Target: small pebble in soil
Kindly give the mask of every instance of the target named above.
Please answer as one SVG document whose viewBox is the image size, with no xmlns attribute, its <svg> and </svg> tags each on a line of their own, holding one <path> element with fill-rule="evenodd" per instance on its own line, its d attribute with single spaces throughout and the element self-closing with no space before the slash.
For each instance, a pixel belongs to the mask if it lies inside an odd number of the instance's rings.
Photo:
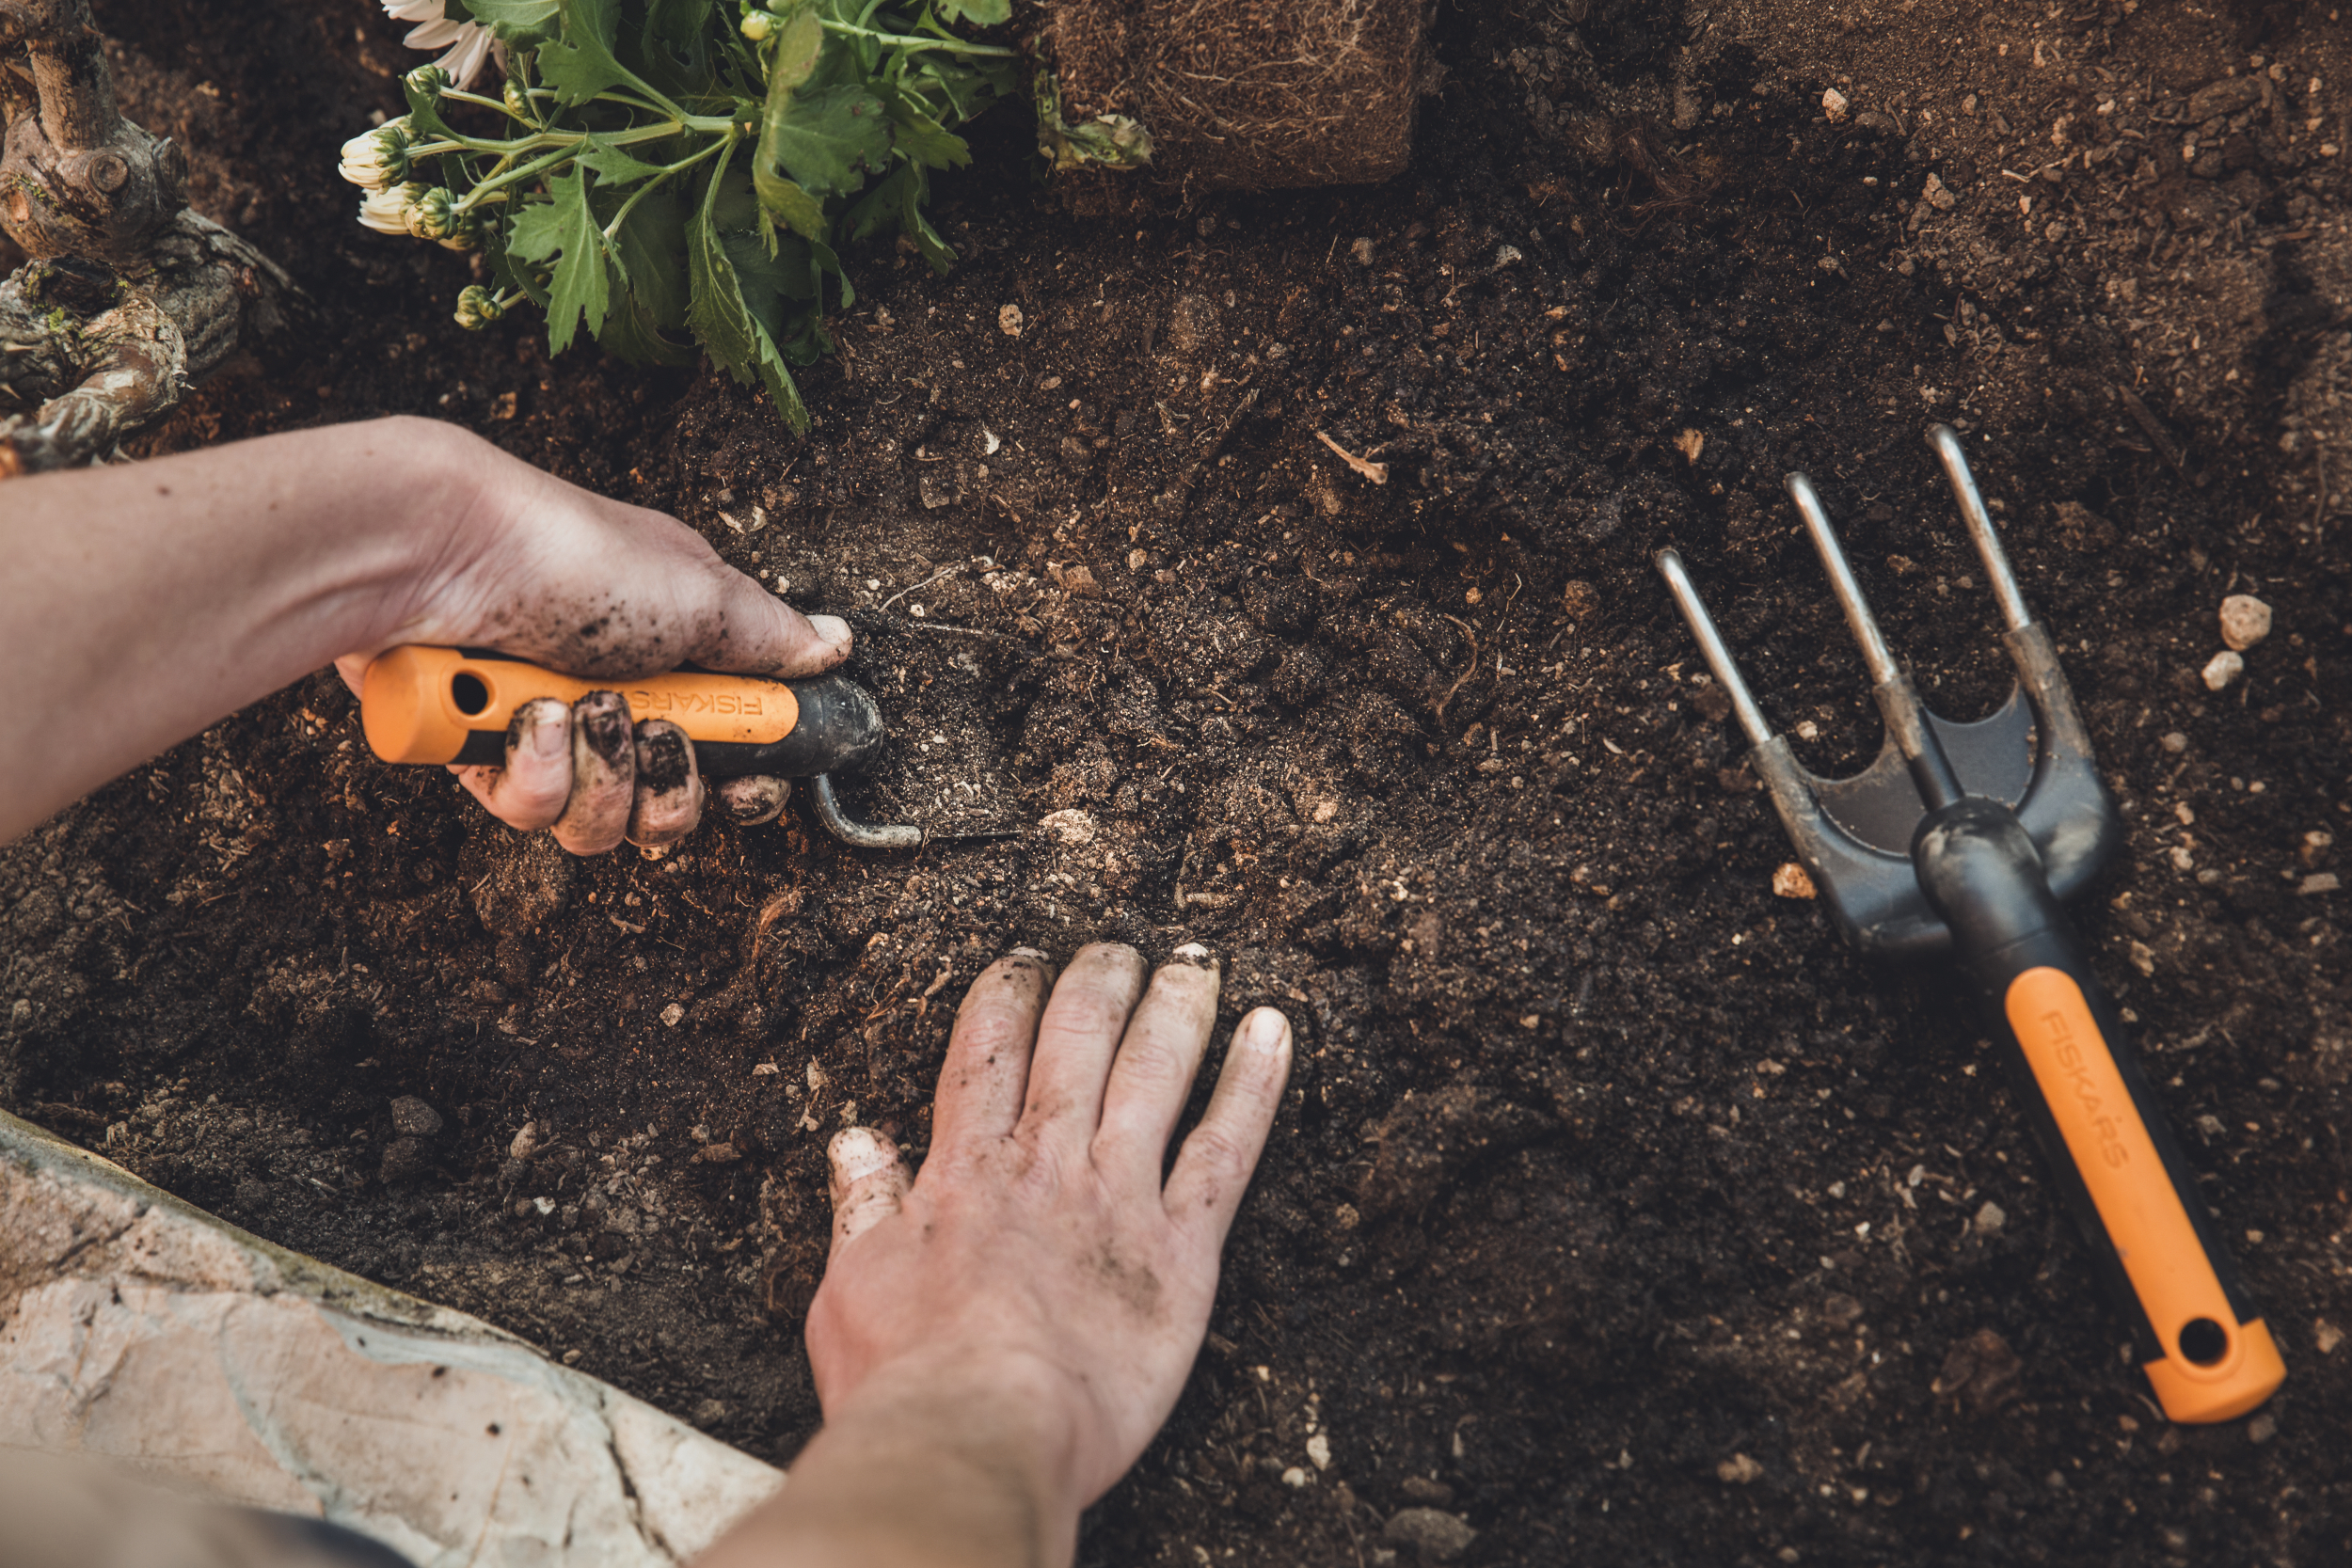
<svg viewBox="0 0 2352 1568">
<path fill-rule="evenodd" d="M 2265 602 L 2249 594 L 2231 594 L 2221 601 L 2219 622 L 2222 638 L 2227 648 L 2241 652 L 2256 645 L 2268 637 L 2272 627 L 2272 609 Z"/>
<path fill-rule="evenodd" d="M 684 1018 L 685 1010 L 681 1004 L 674 1002 L 664 1007 L 660 1015 L 660 1020 L 665 1026 L 675 1027 Z"/>
<path fill-rule="evenodd" d="M 1835 87 L 1824 90 L 1820 103 L 1827 118 L 1834 123 L 1842 121 L 1847 116 L 1850 106 L 1849 99 Z"/>
<path fill-rule="evenodd" d="M 1021 336 L 1025 323 L 1024 313 L 1017 304 L 1008 303 L 1001 308 L 998 316 L 998 325 L 1005 336 L 1017 339 Z"/>
<path fill-rule="evenodd" d="M 2240 654 L 2232 650 L 2225 650 L 2215 655 L 2202 669 L 2201 675 L 2203 682 L 2209 689 L 2217 692 L 2224 689 L 2235 681 L 2244 670 L 2244 660 Z"/>
<path fill-rule="evenodd" d="M 1308 1457 L 1318 1470 L 1327 1470 L 1330 1463 L 1330 1445 L 1327 1433 L 1317 1433 L 1308 1437 L 1305 1447 Z"/>
<path fill-rule="evenodd" d="M 1996 1203 L 1988 1200 L 1979 1209 L 1973 1222 L 1973 1227 L 1979 1234 L 1989 1236 L 1998 1234 L 2006 1226 L 2007 1216 L 2005 1211 Z"/>
<path fill-rule="evenodd" d="M 510 1158 L 519 1161 L 528 1161 L 538 1148 L 541 1140 L 541 1130 L 537 1122 L 527 1122 L 513 1135 L 508 1151 Z"/>
<path fill-rule="evenodd" d="M 2247 1434 L 2252 1444 L 2259 1446 L 2268 1443 L 2278 1433 L 2276 1418 L 2266 1412 L 2255 1417 L 2248 1423 Z"/>
<path fill-rule="evenodd" d="M 1817 897 L 1817 889 L 1803 866 L 1792 861 L 1780 865 L 1772 876 L 1772 891 L 1777 896 L 1789 899 L 1809 900 Z"/>
<path fill-rule="evenodd" d="M 2177 731 L 2166 734 L 2162 738 L 2160 743 L 2165 751 L 2169 753 L 2177 754 L 2185 751 L 2189 742 L 2185 734 Z"/>
<path fill-rule="evenodd" d="M 2314 1321 L 2313 1338 L 2315 1346 L 2321 1354 L 2331 1354 L 2344 1339 L 2344 1332 L 2324 1318 Z"/>
<path fill-rule="evenodd" d="M 1719 1480 L 1728 1484 L 1749 1484 L 1764 1475 L 1763 1465 L 1741 1451 L 1719 1464 L 1716 1470 Z"/>
<path fill-rule="evenodd" d="M 1071 808 L 1050 813 L 1041 819 L 1040 825 L 1060 844 L 1069 847 L 1078 847 L 1091 842 L 1096 835 L 1097 824 L 1090 815 L 1081 810 Z"/>
<path fill-rule="evenodd" d="M 393 1099 L 389 1107 L 392 1123 L 399 1133 L 419 1137 L 431 1137 L 441 1130 L 443 1118 L 431 1105 L 416 1096 L 406 1095 Z"/>
<path fill-rule="evenodd" d="M 1457 1515 L 1430 1508 L 1407 1508 L 1391 1516 L 1383 1529 L 1382 1540 L 1393 1546 L 1413 1548 L 1423 1562 L 1446 1562 L 1459 1557 L 1474 1542 L 1477 1532 Z"/>
<path fill-rule="evenodd" d="M 1375 259 L 1375 249 L 1374 241 L 1368 237 L 1359 237 L 1352 242 L 1349 247 L 1349 254 L 1359 265 L 1371 266 Z"/>
</svg>

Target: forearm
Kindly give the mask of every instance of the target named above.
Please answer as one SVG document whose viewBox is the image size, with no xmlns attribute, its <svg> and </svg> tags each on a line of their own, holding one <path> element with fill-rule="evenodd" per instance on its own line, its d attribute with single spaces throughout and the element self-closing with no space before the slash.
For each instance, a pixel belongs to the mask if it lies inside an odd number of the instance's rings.
<svg viewBox="0 0 2352 1568">
<path fill-rule="evenodd" d="M 868 1389 L 820 1432 L 793 1464 L 787 1485 L 698 1560 L 695 1568 L 1057 1568 L 1073 1560 L 1079 1503 L 1059 1479 L 1070 1471 L 1066 1432 L 1043 1389 L 1024 1389 L 996 1379 L 960 1388 L 954 1376 L 908 1375 L 893 1390 Z"/>
<path fill-rule="evenodd" d="M 0 639 L 16 657 L 15 690 L 0 737 L 0 843 L 22 833 L 84 792 L 345 652 L 373 645 L 399 625 L 468 524 L 463 433 L 429 420 L 388 420 L 294 433 L 148 462 L 16 480 L 0 487 Z"/>
</svg>

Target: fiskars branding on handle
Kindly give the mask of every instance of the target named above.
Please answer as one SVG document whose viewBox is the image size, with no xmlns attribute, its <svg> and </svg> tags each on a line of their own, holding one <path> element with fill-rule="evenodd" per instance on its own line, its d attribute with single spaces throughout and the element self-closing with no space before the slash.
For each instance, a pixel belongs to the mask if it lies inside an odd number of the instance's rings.
<svg viewBox="0 0 2352 1568">
<path fill-rule="evenodd" d="M 2103 1113 L 2104 1101 L 2096 1091 L 2096 1081 L 2085 1061 L 2064 1009 L 2051 1008 L 2041 1016 L 2057 1063 L 2064 1071 L 2087 1126 L 2097 1135 L 2102 1160 L 2111 1169 L 2122 1169 L 2130 1163 L 2130 1151 L 2120 1136 L 2114 1118 Z"/>
</svg>

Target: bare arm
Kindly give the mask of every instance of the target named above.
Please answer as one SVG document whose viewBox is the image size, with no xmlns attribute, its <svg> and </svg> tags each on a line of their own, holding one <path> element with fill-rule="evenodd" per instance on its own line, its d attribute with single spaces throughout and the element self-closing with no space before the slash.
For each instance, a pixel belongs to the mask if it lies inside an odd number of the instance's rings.
<svg viewBox="0 0 2352 1568">
<path fill-rule="evenodd" d="M 0 630 L 16 691 L 0 730 L 0 843 L 21 834 L 86 791 L 328 661 L 348 657 L 347 676 L 381 649 L 406 641 L 494 646 L 580 674 L 635 678 L 691 659 L 720 669 L 802 675 L 834 665 L 849 651 L 847 627 L 828 617 L 817 626 L 723 563 L 699 537 L 670 517 L 594 496 L 534 469 L 452 425 L 401 418 L 292 433 L 153 461 L 8 481 L 0 486 Z M 567 745 L 556 801 L 571 786 Z M 468 781 L 495 809 L 490 784 Z"/>
</svg>

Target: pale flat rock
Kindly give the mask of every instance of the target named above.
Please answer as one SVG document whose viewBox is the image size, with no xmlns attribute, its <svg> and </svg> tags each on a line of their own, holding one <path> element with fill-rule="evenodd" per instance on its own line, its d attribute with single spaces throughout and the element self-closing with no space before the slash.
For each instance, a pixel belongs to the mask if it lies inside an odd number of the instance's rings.
<svg viewBox="0 0 2352 1568">
<path fill-rule="evenodd" d="M 687 1560 L 782 1483 L 781 1473 L 605 1384 L 561 1366 L 491 1325 L 349 1275 L 246 1234 L 18 1119 L 0 1112 L 0 1460 L 9 1449 L 100 1458 L 175 1491 L 327 1519 L 380 1540 L 425 1568 L 542 1564 L 579 1568 L 662 1568 Z"/>
</svg>

